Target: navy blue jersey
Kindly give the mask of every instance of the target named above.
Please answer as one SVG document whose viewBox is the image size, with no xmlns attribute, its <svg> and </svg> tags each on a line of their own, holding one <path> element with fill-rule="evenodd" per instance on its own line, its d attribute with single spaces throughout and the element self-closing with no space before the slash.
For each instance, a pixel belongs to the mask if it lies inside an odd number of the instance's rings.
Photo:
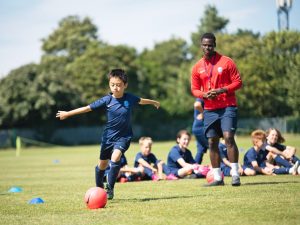
<svg viewBox="0 0 300 225">
<path fill-rule="evenodd" d="M 183 158 L 186 163 L 194 164 L 195 162 L 193 157 L 191 151 L 187 149 L 184 151 L 182 151 L 178 145 L 175 145 L 170 151 L 168 155 L 167 164 L 170 168 L 182 168 L 182 167 L 177 161 L 178 159 Z"/>
<path fill-rule="evenodd" d="M 266 150 L 262 149 L 261 148 L 258 152 L 253 148 L 255 147 L 251 147 L 246 153 L 244 157 L 244 166 L 252 168 L 253 167 L 251 162 L 256 161 L 259 167 L 265 167 L 265 163 L 266 157 L 268 152 Z"/>
<path fill-rule="evenodd" d="M 114 98 L 111 93 L 97 100 L 89 105 L 92 110 L 98 109 L 102 109 L 106 110 L 106 114 L 107 120 L 105 128 L 102 137 L 102 143 L 113 143 L 122 137 L 131 138 L 133 134 L 131 124 L 131 116 L 132 108 L 140 102 L 140 98 L 136 96 L 129 93 L 124 93 L 123 98 Z"/>
<path fill-rule="evenodd" d="M 151 153 L 147 156 L 145 156 L 140 152 L 138 153 L 137 154 L 135 158 L 134 167 L 138 167 L 139 165 L 139 164 L 138 160 L 142 158 L 143 159 L 151 165 L 152 164 L 156 165 L 158 162 L 157 158 L 156 157 L 153 153 Z"/>
</svg>

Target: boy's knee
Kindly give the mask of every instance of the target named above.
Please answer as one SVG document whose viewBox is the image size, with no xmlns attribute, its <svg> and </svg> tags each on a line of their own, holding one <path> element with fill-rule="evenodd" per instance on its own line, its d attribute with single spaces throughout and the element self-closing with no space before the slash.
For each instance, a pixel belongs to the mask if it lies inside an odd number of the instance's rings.
<svg viewBox="0 0 300 225">
<path fill-rule="evenodd" d="M 163 163 L 165 162 L 161 160 L 156 164 L 161 165 L 165 164 Z"/>
</svg>

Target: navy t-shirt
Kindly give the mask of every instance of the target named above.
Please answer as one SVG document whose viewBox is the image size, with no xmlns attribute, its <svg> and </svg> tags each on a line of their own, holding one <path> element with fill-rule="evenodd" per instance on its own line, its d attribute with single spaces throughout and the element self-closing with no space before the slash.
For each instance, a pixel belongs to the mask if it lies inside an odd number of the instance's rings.
<svg viewBox="0 0 300 225">
<path fill-rule="evenodd" d="M 116 98 L 109 94 L 97 100 L 89 105 L 92 110 L 99 109 L 105 109 L 106 111 L 107 122 L 102 136 L 102 143 L 112 143 L 116 141 L 122 137 L 128 138 L 132 138 L 131 116 L 132 108 L 140 102 L 140 98 L 136 96 L 129 93 L 124 93 L 123 98 Z"/>
<path fill-rule="evenodd" d="M 170 151 L 168 155 L 167 164 L 170 168 L 177 168 L 179 169 L 183 167 L 177 162 L 178 159 L 183 158 L 186 163 L 194 164 L 195 162 L 195 161 L 190 150 L 186 149 L 185 151 L 182 151 L 178 145 L 175 145 Z"/>
<path fill-rule="evenodd" d="M 261 148 L 258 152 L 256 151 L 255 151 L 254 147 L 251 147 L 246 153 L 244 157 L 244 166 L 252 168 L 253 167 L 251 162 L 256 161 L 259 167 L 265 167 L 265 163 L 266 157 L 268 152 L 266 150 L 262 149 Z"/>
<path fill-rule="evenodd" d="M 156 157 L 153 153 L 151 153 L 147 156 L 145 156 L 140 152 L 138 153 L 137 154 L 135 158 L 134 167 L 138 167 L 139 165 L 139 164 L 138 160 L 142 158 L 143 159 L 151 165 L 152 164 L 156 165 L 158 162 L 156 161 L 158 161 Z"/>
<path fill-rule="evenodd" d="M 284 151 L 286 148 L 286 146 L 279 143 L 275 143 L 274 145 L 271 145 L 267 143 L 266 142 L 266 146 L 269 146 L 274 147 L 280 151 Z"/>
</svg>

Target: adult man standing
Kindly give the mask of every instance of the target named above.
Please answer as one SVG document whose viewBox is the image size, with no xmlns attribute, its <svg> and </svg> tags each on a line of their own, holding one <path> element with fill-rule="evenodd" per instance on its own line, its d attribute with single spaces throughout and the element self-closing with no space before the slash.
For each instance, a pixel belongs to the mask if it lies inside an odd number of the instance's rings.
<svg viewBox="0 0 300 225">
<path fill-rule="evenodd" d="M 238 171 L 238 164 L 239 152 L 234 137 L 237 126 L 237 103 L 235 95 L 235 91 L 242 87 L 242 82 L 240 75 L 233 60 L 226 56 L 220 54 L 214 50 L 216 46 L 216 39 L 213 33 L 204 33 L 201 38 L 201 45 L 204 55 L 193 67 L 191 78 L 191 89 L 193 96 L 204 99 L 204 126 L 205 134 L 208 139 L 210 152 L 211 163 L 213 168 L 214 181 L 204 186 L 216 186 L 225 185 L 221 175 L 220 163 L 221 159 L 218 147 L 220 137 L 224 138 L 227 148 L 229 161 L 231 162 L 232 176 L 232 186 L 240 186 L 240 179 Z"/>
</svg>

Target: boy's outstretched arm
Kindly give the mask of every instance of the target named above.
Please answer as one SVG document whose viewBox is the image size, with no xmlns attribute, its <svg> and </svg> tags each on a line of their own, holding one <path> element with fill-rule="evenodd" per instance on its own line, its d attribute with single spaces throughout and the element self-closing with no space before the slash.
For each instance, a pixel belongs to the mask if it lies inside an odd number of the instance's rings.
<svg viewBox="0 0 300 225">
<path fill-rule="evenodd" d="M 160 107 L 160 102 L 154 100 L 141 98 L 140 102 L 138 103 L 142 105 L 150 104 L 154 105 L 157 109 Z"/>
<path fill-rule="evenodd" d="M 58 111 L 56 115 L 56 118 L 59 118 L 61 120 L 67 119 L 67 118 L 75 115 L 80 114 L 86 113 L 91 111 L 91 110 L 90 106 L 87 106 L 79 108 L 69 111 Z"/>
</svg>

